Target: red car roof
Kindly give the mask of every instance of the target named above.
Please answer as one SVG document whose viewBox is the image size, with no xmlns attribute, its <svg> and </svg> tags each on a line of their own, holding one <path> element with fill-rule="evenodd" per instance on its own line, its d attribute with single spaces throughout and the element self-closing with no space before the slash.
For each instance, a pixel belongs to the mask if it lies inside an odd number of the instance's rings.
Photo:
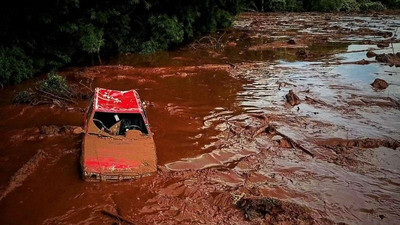
<svg viewBox="0 0 400 225">
<path fill-rule="evenodd" d="M 105 112 L 128 113 L 141 113 L 142 109 L 141 108 L 141 102 L 138 93 L 134 90 L 123 91 L 113 90 L 101 88 L 96 88 L 94 95 L 94 110 L 98 112 Z"/>
</svg>

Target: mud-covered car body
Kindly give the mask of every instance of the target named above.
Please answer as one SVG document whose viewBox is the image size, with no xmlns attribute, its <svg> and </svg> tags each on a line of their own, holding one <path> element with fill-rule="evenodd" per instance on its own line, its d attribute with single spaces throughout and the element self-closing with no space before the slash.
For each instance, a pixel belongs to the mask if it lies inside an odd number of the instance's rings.
<svg viewBox="0 0 400 225">
<path fill-rule="evenodd" d="M 85 134 L 82 147 L 81 167 L 82 165 L 83 178 L 90 181 L 103 180 L 116 180 L 131 179 L 140 176 L 146 176 L 156 171 L 157 165 L 157 159 L 155 146 L 152 134 L 149 128 L 148 120 L 138 94 L 135 90 L 123 91 L 112 90 L 100 88 L 96 88 L 92 98 L 90 100 L 89 106 L 85 116 Z"/>
</svg>

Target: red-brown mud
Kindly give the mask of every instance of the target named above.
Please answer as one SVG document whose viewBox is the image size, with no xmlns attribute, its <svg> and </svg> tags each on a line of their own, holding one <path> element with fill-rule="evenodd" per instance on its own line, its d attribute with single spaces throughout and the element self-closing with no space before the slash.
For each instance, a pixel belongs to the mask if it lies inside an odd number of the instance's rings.
<svg viewBox="0 0 400 225">
<path fill-rule="evenodd" d="M 65 69 L 60 74 L 73 84 L 81 83 L 112 89 L 137 89 L 147 106 L 147 112 L 156 144 L 158 160 L 158 172 L 152 176 L 125 182 L 88 183 L 81 180 L 79 163 L 82 138 L 83 114 L 88 101 L 78 98 L 62 107 L 55 104 L 37 106 L 12 104 L 15 92 L 33 87 L 39 78 L 0 90 L 0 146 L 0 224 L 108 224 L 119 223 L 118 216 L 138 224 L 329 224 L 337 223 L 358 224 L 398 224 L 400 217 L 400 164 L 399 70 L 383 62 L 353 63 L 366 61 L 367 53 L 370 49 L 378 55 L 399 52 L 398 26 L 400 18 L 397 14 L 359 15 L 306 13 L 302 14 L 260 14 L 246 13 L 236 19 L 233 28 L 199 39 L 192 44 L 175 51 L 158 53 L 150 56 L 131 54 L 109 60 L 108 65 Z M 370 85 L 377 77 L 391 84 L 384 90 L 374 90 Z M 297 105 L 288 108 L 285 97 L 291 89 L 298 97 Z M 378 49 L 377 43 L 390 43 L 389 47 Z"/>
</svg>

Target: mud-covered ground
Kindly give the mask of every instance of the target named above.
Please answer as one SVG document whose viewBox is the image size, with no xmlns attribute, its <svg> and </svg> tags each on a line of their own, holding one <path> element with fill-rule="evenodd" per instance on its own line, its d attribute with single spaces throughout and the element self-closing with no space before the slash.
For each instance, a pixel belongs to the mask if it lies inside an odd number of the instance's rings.
<svg viewBox="0 0 400 225">
<path fill-rule="evenodd" d="M 399 13 L 360 15 L 326 14 L 298 14 L 242 14 L 234 23 L 233 28 L 202 38 L 183 48 L 150 56 L 126 55 L 113 58 L 104 66 L 66 69 L 60 73 L 70 82 L 115 89 L 136 89 L 148 106 L 147 111 L 157 148 L 159 171 L 152 176 L 131 181 L 116 183 L 88 183 L 81 180 L 79 161 L 82 136 L 79 131 L 87 104 L 85 99 L 61 108 L 56 105 L 13 105 L 12 100 L 16 91 L 32 87 L 36 79 L 1 90 L 0 109 L 0 224 L 128 224 L 101 212 L 106 210 L 138 224 L 400 224 L 400 84 L 399 53 L 400 18 Z M 389 86 L 383 90 L 370 85 L 377 78 L 383 79 Z M 290 89 L 298 98 L 292 95 L 288 104 L 286 97 Z"/>
</svg>

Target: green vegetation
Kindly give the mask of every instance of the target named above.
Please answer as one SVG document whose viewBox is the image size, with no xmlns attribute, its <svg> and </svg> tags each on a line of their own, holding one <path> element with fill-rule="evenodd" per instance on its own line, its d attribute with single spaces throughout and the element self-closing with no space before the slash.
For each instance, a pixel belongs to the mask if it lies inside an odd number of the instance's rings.
<svg viewBox="0 0 400 225">
<path fill-rule="evenodd" d="M 48 76 L 46 80 L 39 81 L 36 86 L 37 86 L 37 89 L 44 92 L 55 94 L 65 94 L 69 92 L 69 88 L 67 83 L 64 77 L 61 76 L 56 74 L 55 72 L 52 72 L 48 74 Z"/>
<path fill-rule="evenodd" d="M 47 0 L 30 1 L 26 0 L 17 0 L 4 2 L 0 8 L 0 86 L 16 84 L 40 72 L 47 72 L 68 65 L 74 64 L 101 63 L 101 58 L 114 54 L 133 52 L 151 53 L 156 51 L 169 49 L 207 32 L 213 32 L 219 29 L 230 25 L 232 16 L 238 13 L 243 7 L 243 0 L 120 0 L 116 1 L 110 0 L 97 1 L 93 0 L 59 0 L 55 1 Z"/>
<path fill-rule="evenodd" d="M 20 104 L 27 104 L 31 103 L 32 99 L 32 92 L 28 91 L 21 91 L 19 92 L 15 95 L 15 96 L 13 100 L 13 103 Z"/>
<path fill-rule="evenodd" d="M 366 0 L 222 0 L 106 0 L 99 1 L 93 0 L 39 0 L 35 1 L 21 0 L 3 2 L 0 13 L 0 87 L 16 84 L 37 74 L 54 70 L 64 66 L 74 64 L 101 63 L 101 58 L 116 54 L 130 52 L 139 52 L 147 54 L 157 51 L 170 49 L 206 33 L 212 32 L 231 25 L 232 17 L 242 10 L 249 9 L 260 11 L 321 11 L 325 12 L 348 11 L 361 11 L 382 10 L 386 6 L 390 8 L 400 8 L 400 0 L 384 0 L 380 1 Z"/>
<path fill-rule="evenodd" d="M 25 79 L 30 78 L 36 71 L 34 68 L 32 59 L 26 55 L 24 51 L 20 48 L 15 46 L 10 48 L 6 47 L 0 47 L 0 86 L 2 87 L 6 85 L 18 83 Z"/>
</svg>

